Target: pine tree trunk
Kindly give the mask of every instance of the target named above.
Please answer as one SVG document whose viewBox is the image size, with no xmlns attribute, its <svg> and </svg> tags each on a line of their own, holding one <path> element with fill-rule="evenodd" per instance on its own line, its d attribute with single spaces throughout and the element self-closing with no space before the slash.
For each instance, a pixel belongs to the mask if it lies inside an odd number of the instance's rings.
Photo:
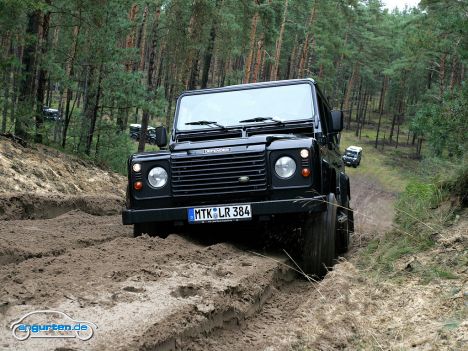
<svg viewBox="0 0 468 351">
<path fill-rule="evenodd" d="M 198 70 L 199 64 L 199 63 L 198 52 L 192 62 L 190 70 L 188 82 L 186 87 L 188 90 L 192 90 L 196 88 L 197 84 L 199 69 Z"/>
<path fill-rule="evenodd" d="M 310 14 L 306 28 L 306 35 L 300 58 L 299 65 L 298 73 L 301 78 L 304 76 L 306 67 L 307 60 L 309 56 L 309 45 L 311 32 L 311 28 L 314 24 L 316 16 L 317 10 L 317 0 L 314 0 L 314 4 L 312 6 Z M 314 37 L 313 33 L 312 36 Z"/>
<path fill-rule="evenodd" d="M 359 130 L 359 139 L 361 139 L 362 130 L 365 124 L 367 115 L 368 105 L 370 97 L 370 94 L 366 91 L 364 95 L 364 101 L 362 115 L 362 119 Z"/>
<path fill-rule="evenodd" d="M 450 84 L 450 91 L 452 94 L 455 86 L 457 73 L 457 56 L 455 55 L 453 55 L 451 71 Z"/>
<path fill-rule="evenodd" d="M 296 65 L 295 66 L 297 51 L 298 53 L 298 35 L 296 34 L 294 42 L 293 49 L 290 56 L 289 60 L 287 76 L 285 78 L 287 79 L 291 79 L 296 77 L 295 71 Z"/>
<path fill-rule="evenodd" d="M 345 113 L 348 113 L 348 118 L 347 129 L 351 128 L 350 127 L 351 119 L 351 111 L 349 111 L 350 107 L 350 101 L 351 95 L 353 92 L 354 84 L 356 80 L 359 75 L 359 72 L 360 68 L 358 63 L 356 62 L 353 67 L 352 73 L 349 81 L 347 85 L 346 91 L 343 104 L 343 109 Z"/>
<path fill-rule="evenodd" d="M 75 26 L 73 32 L 73 42 L 72 47 L 69 54 L 70 60 L 67 65 L 67 75 L 69 81 L 74 73 L 74 65 L 76 57 L 78 44 L 78 40 L 80 32 L 81 26 Z M 66 102 L 64 118 L 64 123 L 62 133 L 62 139 L 61 144 L 64 149 L 66 145 L 67 134 L 69 125 L 71 118 L 72 113 L 70 111 L 70 103 L 73 94 L 70 86 L 68 85 L 66 95 Z"/>
<path fill-rule="evenodd" d="M 135 39 L 135 35 L 134 30 L 132 25 L 132 29 L 130 33 L 130 34 L 127 35 L 125 42 L 125 48 L 133 48 Z M 138 11 L 138 6 L 137 4 L 133 4 L 130 9 L 128 14 L 128 18 L 131 23 L 133 23 L 135 19 L 136 15 Z M 132 62 L 127 62 L 125 63 L 126 71 L 130 71 L 131 63 Z"/>
<path fill-rule="evenodd" d="M 210 33 L 210 37 L 209 41 L 203 60 L 203 66 L 201 82 L 201 88 L 203 89 L 207 87 L 210 68 L 213 54 L 214 44 L 216 37 L 216 25 L 215 21 L 212 25 Z"/>
<path fill-rule="evenodd" d="M 393 137 L 394 131 L 396 120 L 397 113 L 394 113 L 393 115 L 391 127 L 389 138 L 389 142 L 390 144 L 393 140 Z"/>
<path fill-rule="evenodd" d="M 140 50 L 139 71 L 143 71 L 145 67 L 145 51 L 146 43 L 145 45 L 146 39 L 146 26 L 148 11 L 148 6 L 146 6 L 143 13 L 143 20 L 140 29 L 136 47 Z M 155 16 L 158 17 L 160 16 L 160 9 L 158 8 Z"/>
<path fill-rule="evenodd" d="M 81 147 L 86 141 L 86 136 L 87 138 L 86 132 L 89 128 L 88 120 L 90 120 L 91 112 L 89 112 L 90 106 L 92 102 L 92 82 L 94 81 L 95 69 L 96 68 L 92 65 L 85 66 L 86 71 L 83 92 L 84 96 L 83 107 L 83 111 L 81 115 L 81 120 L 80 135 L 77 147 L 77 150 L 81 151 L 82 147 Z"/>
<path fill-rule="evenodd" d="M 442 99 L 445 91 L 445 86 L 446 60 L 447 54 L 444 53 L 441 57 L 440 61 L 439 70 L 439 98 Z"/>
<path fill-rule="evenodd" d="M 379 131 L 380 133 L 382 114 L 383 116 L 385 98 L 387 82 L 387 76 L 384 76 L 382 84 L 381 92 L 379 102 L 379 117 L 376 135 L 375 146 L 376 149 L 378 145 Z"/>
<path fill-rule="evenodd" d="M 95 129 L 98 113 L 101 94 L 101 88 L 103 69 L 103 63 L 101 63 L 98 72 L 98 77 L 96 91 L 93 95 L 93 103 L 94 104 L 90 105 L 88 100 L 88 111 L 90 111 L 89 117 L 89 128 L 87 136 L 86 143 L 85 153 L 90 157 L 91 148 L 93 140 Z"/>
<path fill-rule="evenodd" d="M 35 125 L 35 142 L 42 143 L 42 136 L 41 132 L 43 123 L 43 114 L 42 109 L 44 104 L 45 94 L 45 88 L 47 73 L 46 69 L 43 67 L 45 62 L 39 62 L 40 65 L 38 79 L 38 87 L 36 96 L 37 102 L 36 108 Z M 46 56 L 48 47 L 48 37 L 50 17 L 50 12 L 46 12 L 42 17 L 41 29 L 40 48 L 41 46 L 40 53 L 41 58 L 44 58 Z M 50 4 L 50 0 L 46 1 L 46 3 Z"/>
<path fill-rule="evenodd" d="M 50 106 L 51 104 L 52 93 L 52 89 L 50 75 L 49 76 L 47 80 L 47 85 L 46 102 L 46 106 Z"/>
<path fill-rule="evenodd" d="M 149 52 L 149 58 L 147 76 L 147 97 L 149 103 L 150 96 L 154 89 L 154 78 L 153 74 L 155 69 L 155 59 L 157 43 L 157 35 L 159 23 L 160 13 L 160 9 L 158 6 L 157 13 L 153 25 L 151 36 L 151 46 Z M 143 152 L 145 148 L 146 141 L 146 137 L 148 126 L 149 121 L 150 113 L 146 106 L 143 111 L 141 126 L 140 138 L 138 146 L 138 152 Z"/>
<path fill-rule="evenodd" d="M 256 33 L 259 16 L 258 10 L 256 8 L 252 21 L 250 34 L 249 45 L 249 51 L 245 64 L 245 71 L 244 76 L 243 83 L 249 83 L 250 79 L 252 65 L 255 47 L 255 43 Z M 258 0 L 254 0 L 256 7 L 258 4 Z"/>
<path fill-rule="evenodd" d="M 10 72 L 8 68 L 5 68 L 4 73 L 3 85 L 3 95 L 4 99 L 3 104 L 2 119 L 1 128 L 1 132 L 5 133 L 6 129 L 7 117 L 8 108 L 9 104 L 9 99 L 10 77 Z"/>
<path fill-rule="evenodd" d="M 19 103 L 22 110 L 15 120 L 15 133 L 18 137 L 26 139 L 28 136 L 26 129 L 29 121 L 26 120 L 29 118 L 34 110 L 34 101 L 33 97 L 35 77 L 36 67 L 36 63 L 35 59 L 36 53 L 36 40 L 29 42 L 24 49 L 23 62 L 22 78 L 20 82 Z M 38 33 L 40 20 L 40 11 L 36 10 L 28 15 L 28 22 L 26 34 L 36 39 Z"/>
<path fill-rule="evenodd" d="M 359 132 L 360 119 L 362 100 L 362 87 L 363 79 L 361 76 L 360 83 L 358 93 L 358 104 L 356 110 L 356 121 L 357 127 L 355 132 L 355 136 L 357 137 Z"/>
<path fill-rule="evenodd" d="M 284 4 L 284 8 L 281 25 L 280 28 L 279 36 L 276 42 L 275 49 L 275 56 L 274 63 L 271 70 L 270 79 L 271 81 L 277 80 L 278 71 L 280 62 L 281 52 L 284 33 L 285 28 L 285 24 L 287 19 L 288 4 L 288 0 L 285 0 Z"/>
<path fill-rule="evenodd" d="M 263 38 L 257 42 L 257 50 L 256 57 L 253 74 L 252 81 L 253 83 L 257 82 L 260 68 L 262 59 L 263 47 Z"/>
</svg>

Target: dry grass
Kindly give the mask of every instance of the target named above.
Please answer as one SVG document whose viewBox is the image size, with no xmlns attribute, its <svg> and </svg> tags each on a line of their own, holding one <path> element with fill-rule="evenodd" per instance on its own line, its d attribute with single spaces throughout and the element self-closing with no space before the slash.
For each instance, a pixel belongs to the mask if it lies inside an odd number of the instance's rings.
<svg viewBox="0 0 468 351">
<path fill-rule="evenodd" d="M 389 279 L 385 276 L 370 274 L 372 269 L 357 268 L 355 257 L 349 261 L 342 259 L 322 281 L 313 286 L 319 292 L 311 297 L 299 315 L 295 316 L 298 340 L 294 345 L 294 350 L 334 350 L 338 349 L 353 350 L 462 350 L 468 344 L 468 334 L 467 307 L 468 297 L 467 270 L 468 218 L 462 218 L 455 227 L 444 231 L 444 236 L 432 250 L 421 252 L 396 262 L 394 274 L 398 274 L 400 279 Z M 452 279 L 442 276 L 434 276 L 429 282 L 424 280 L 424 271 L 430 271 L 432 266 L 445 262 L 451 261 L 456 276 Z"/>
</svg>

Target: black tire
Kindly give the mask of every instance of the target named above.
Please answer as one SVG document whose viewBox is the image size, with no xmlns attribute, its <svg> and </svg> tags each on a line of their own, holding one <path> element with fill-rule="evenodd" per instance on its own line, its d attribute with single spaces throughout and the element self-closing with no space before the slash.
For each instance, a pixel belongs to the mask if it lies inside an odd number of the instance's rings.
<svg viewBox="0 0 468 351">
<path fill-rule="evenodd" d="M 153 221 L 149 223 L 142 223 L 134 224 L 133 236 L 136 237 L 140 236 L 143 234 L 147 234 L 151 236 L 156 236 L 162 238 L 166 238 L 170 234 L 174 232 L 174 229 L 171 223 L 159 222 L 154 223 Z"/>
<path fill-rule="evenodd" d="M 327 195 L 327 210 L 321 213 L 308 215 L 301 226 L 301 245 L 300 249 L 301 257 L 301 268 L 306 274 L 320 278 L 324 276 L 327 272 L 327 268 L 332 266 L 335 256 L 336 217 L 337 213 L 337 202 L 334 194 Z"/>
<path fill-rule="evenodd" d="M 346 197 L 338 211 L 338 220 L 337 224 L 335 245 L 336 249 L 336 255 L 344 254 L 349 250 L 350 240 L 350 236 L 353 231 L 353 211 L 350 207 L 349 199 L 346 193 Z M 341 223 L 340 218 L 346 218 L 346 220 Z"/>
</svg>

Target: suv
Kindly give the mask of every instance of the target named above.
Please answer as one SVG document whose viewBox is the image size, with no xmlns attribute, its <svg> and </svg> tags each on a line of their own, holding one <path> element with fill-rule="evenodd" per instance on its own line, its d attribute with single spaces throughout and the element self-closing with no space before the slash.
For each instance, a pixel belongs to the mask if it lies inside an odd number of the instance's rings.
<svg viewBox="0 0 468 351">
<path fill-rule="evenodd" d="M 141 124 L 130 124 L 129 129 L 130 138 L 136 141 L 139 141 L 141 132 Z M 149 126 L 147 128 L 146 138 L 146 142 L 150 144 L 155 145 L 156 143 L 156 135 L 155 130 L 156 128 Z"/>
<path fill-rule="evenodd" d="M 56 109 L 50 108 L 47 106 L 43 106 L 42 110 L 43 114 L 43 118 L 46 120 L 56 121 L 60 121 L 61 119 L 60 111 Z"/>
<path fill-rule="evenodd" d="M 343 112 L 332 110 L 313 79 L 299 79 L 241 85 L 184 92 L 177 100 L 175 118 L 168 150 L 133 154 L 128 161 L 128 183 L 126 207 L 122 214 L 124 224 L 134 224 L 134 236 L 146 233 L 163 237 L 174 231 L 174 226 L 183 226 L 192 229 L 202 226 L 212 226 L 219 222 L 235 222 L 229 225 L 249 224 L 254 225 L 264 223 L 271 229 L 282 228 L 280 237 L 289 239 L 288 250 L 304 272 L 311 275 L 322 276 L 332 264 L 336 255 L 347 251 L 350 234 L 353 230 L 353 211 L 349 208 L 350 194 L 349 180 L 339 150 L 339 134 L 343 127 Z M 163 126 L 155 129 L 157 146 L 166 147 L 167 133 Z"/>
<path fill-rule="evenodd" d="M 362 148 L 360 147 L 354 146 L 350 146 L 345 150 L 345 154 L 343 156 L 343 160 L 347 167 L 348 166 L 352 166 L 355 168 L 360 165 L 360 163 L 362 155 Z"/>
</svg>

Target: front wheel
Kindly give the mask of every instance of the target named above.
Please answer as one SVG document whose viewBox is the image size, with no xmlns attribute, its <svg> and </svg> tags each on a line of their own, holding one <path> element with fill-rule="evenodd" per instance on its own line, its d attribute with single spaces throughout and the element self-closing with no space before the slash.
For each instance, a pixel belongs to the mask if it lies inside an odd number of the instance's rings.
<svg viewBox="0 0 468 351">
<path fill-rule="evenodd" d="M 136 237 L 140 236 L 143 234 L 147 234 L 151 236 L 155 236 L 165 238 L 173 232 L 173 227 L 171 223 L 159 222 L 150 222 L 148 223 L 140 223 L 134 224 L 133 236 Z"/>
<path fill-rule="evenodd" d="M 300 227 L 301 237 L 301 245 L 300 249 L 301 267 L 306 274 L 317 277 L 323 277 L 327 272 L 327 268 L 332 266 L 335 255 L 335 244 L 337 212 L 337 202 L 334 194 L 327 195 L 327 210 L 321 213 L 308 215 Z"/>
</svg>

